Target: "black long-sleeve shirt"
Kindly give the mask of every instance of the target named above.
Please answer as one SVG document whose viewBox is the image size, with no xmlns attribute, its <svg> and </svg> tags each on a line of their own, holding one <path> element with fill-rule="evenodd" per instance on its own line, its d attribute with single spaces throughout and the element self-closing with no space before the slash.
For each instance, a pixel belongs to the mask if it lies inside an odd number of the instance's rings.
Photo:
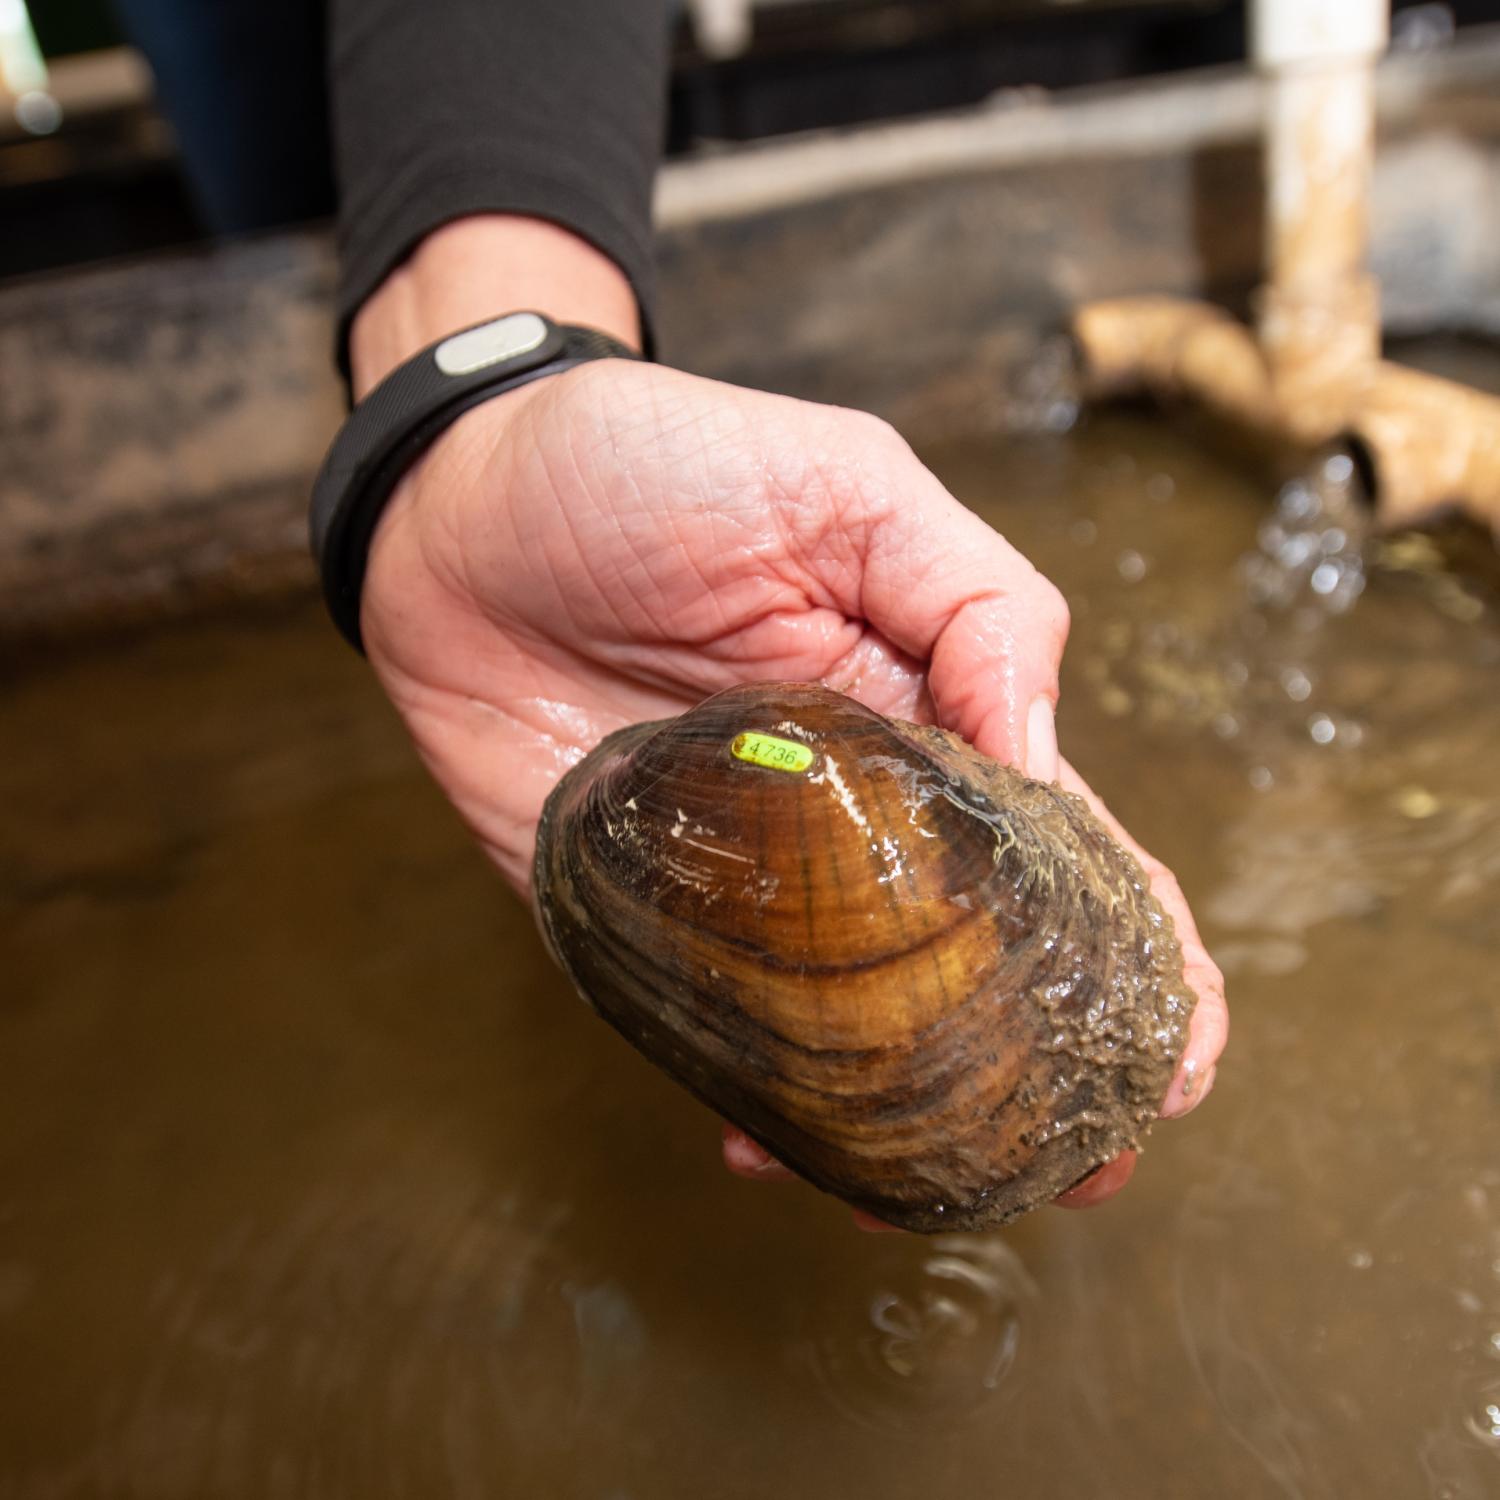
<svg viewBox="0 0 1500 1500">
<path fill-rule="evenodd" d="M 358 307 L 427 233 L 450 220 L 480 211 L 532 214 L 568 227 L 611 257 L 630 279 L 648 329 L 652 296 L 650 193 L 661 145 L 671 6 L 668 0 L 330 0 L 329 62 L 335 162 L 339 188 L 340 350 Z"/>
</svg>

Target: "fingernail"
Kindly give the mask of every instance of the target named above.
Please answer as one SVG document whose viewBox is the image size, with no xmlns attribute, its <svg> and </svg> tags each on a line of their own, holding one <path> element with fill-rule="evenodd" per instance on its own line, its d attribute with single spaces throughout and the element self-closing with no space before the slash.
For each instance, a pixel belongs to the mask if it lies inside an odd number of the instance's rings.
<svg viewBox="0 0 1500 1500">
<path fill-rule="evenodd" d="M 1024 764 L 1026 774 L 1033 779 L 1054 782 L 1059 776 L 1059 756 L 1055 724 L 1055 711 L 1052 703 L 1046 696 L 1040 696 L 1031 703 L 1027 715 L 1026 727 L 1027 731 Z"/>
<path fill-rule="evenodd" d="M 1175 1080 L 1164 1102 L 1160 1113 L 1163 1119 L 1180 1118 L 1195 1109 L 1207 1095 L 1213 1086 L 1217 1070 L 1217 1064 L 1212 1065 L 1206 1074 L 1199 1078 L 1199 1065 L 1195 1059 L 1189 1059 L 1183 1066 L 1179 1078 Z"/>
</svg>

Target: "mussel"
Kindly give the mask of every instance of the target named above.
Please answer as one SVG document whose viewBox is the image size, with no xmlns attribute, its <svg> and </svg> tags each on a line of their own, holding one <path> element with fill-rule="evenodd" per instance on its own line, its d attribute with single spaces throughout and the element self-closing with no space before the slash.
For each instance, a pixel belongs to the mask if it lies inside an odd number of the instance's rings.
<svg viewBox="0 0 1500 1500">
<path fill-rule="evenodd" d="M 1186 1041 L 1193 1000 L 1171 922 L 1150 893 L 1145 873 L 1076 796 L 995 763 L 946 730 L 892 720 L 816 684 L 764 683 L 725 690 L 675 719 L 633 726 L 612 734 L 562 778 L 543 811 L 534 874 L 538 915 L 551 950 L 589 1004 L 646 1056 L 811 1183 L 896 1226 L 927 1232 L 995 1226 L 1050 1200 L 1138 1141 L 1157 1114 Z"/>
</svg>

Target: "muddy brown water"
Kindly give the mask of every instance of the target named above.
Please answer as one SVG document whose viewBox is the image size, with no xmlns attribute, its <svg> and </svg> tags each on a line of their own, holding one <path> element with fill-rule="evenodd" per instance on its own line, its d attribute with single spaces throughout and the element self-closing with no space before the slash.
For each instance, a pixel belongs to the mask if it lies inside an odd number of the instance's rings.
<svg viewBox="0 0 1500 1500">
<path fill-rule="evenodd" d="M 1062 584 L 1076 611 L 1061 724 L 1064 748 L 1142 840 L 1175 866 L 1228 973 L 1236 1029 L 1212 1099 L 1190 1119 L 1157 1131 L 1126 1194 L 1089 1214 L 1044 1210 L 1001 1234 L 928 1238 L 859 1236 L 840 1207 L 799 1187 L 756 1187 L 722 1172 L 714 1122 L 590 1015 L 549 968 L 536 935 L 422 775 L 371 680 L 310 605 L 150 634 L 10 666 L 0 711 L 0 1497 L 183 1496 L 909 1497 L 1492 1496 L 1500 1492 L 1500 635 L 1495 596 L 1446 572 L 1421 540 L 1359 554 L 1307 494 L 1273 497 L 1165 428 L 1123 415 L 1056 439 L 958 441 L 928 454 L 942 476 Z"/>
</svg>

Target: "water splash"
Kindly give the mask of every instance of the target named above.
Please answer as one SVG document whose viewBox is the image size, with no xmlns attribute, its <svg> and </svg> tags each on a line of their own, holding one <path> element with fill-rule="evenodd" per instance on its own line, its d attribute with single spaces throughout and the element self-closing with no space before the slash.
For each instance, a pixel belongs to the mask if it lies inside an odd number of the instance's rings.
<svg viewBox="0 0 1500 1500">
<path fill-rule="evenodd" d="M 1099 633 L 1104 652 L 1086 665 L 1099 705 L 1110 717 L 1132 717 L 1164 729 L 1205 731 L 1246 748 L 1263 743 L 1268 726 L 1279 744 L 1289 739 L 1342 751 L 1360 744 L 1365 730 L 1358 717 L 1340 712 L 1325 701 L 1317 663 L 1325 627 L 1351 611 L 1368 582 L 1368 520 L 1355 467 L 1347 454 L 1332 451 L 1281 488 L 1271 512 L 1258 528 L 1255 546 L 1241 557 L 1234 571 L 1235 587 L 1214 616 L 1197 621 L 1180 617 L 1167 597 L 1152 590 L 1153 565 L 1146 553 L 1131 545 L 1118 552 L 1114 566 L 1120 582 L 1143 595 L 1127 605 Z M 1178 493 L 1170 474 L 1152 474 L 1139 488 L 1154 507 Z M 1259 790 L 1269 787 L 1276 777 L 1263 752 L 1251 759 L 1246 772 Z"/>
<path fill-rule="evenodd" d="M 1306 474 L 1290 481 L 1281 488 L 1272 512 L 1259 529 L 1256 549 L 1241 560 L 1240 573 L 1250 604 L 1281 611 L 1310 606 L 1326 614 L 1342 614 L 1351 608 L 1366 586 L 1365 544 L 1368 525 L 1355 465 L 1347 453 L 1333 452 L 1319 459 Z"/>
</svg>

